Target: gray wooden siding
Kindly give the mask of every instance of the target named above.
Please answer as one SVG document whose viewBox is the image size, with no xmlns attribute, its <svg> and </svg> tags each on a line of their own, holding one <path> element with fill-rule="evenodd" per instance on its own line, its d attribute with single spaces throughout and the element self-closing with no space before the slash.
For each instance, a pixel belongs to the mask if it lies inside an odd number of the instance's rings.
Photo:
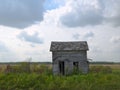
<svg viewBox="0 0 120 90">
<path fill-rule="evenodd" d="M 83 73 L 87 73 L 88 71 L 89 66 L 87 62 L 87 52 L 85 51 L 79 51 L 75 52 L 77 51 L 74 51 L 70 52 L 54 52 L 52 53 L 53 55 L 52 54 L 53 58 L 53 73 L 55 74 L 59 74 L 59 61 L 64 61 L 65 67 L 65 74 L 71 73 L 73 69 L 73 62 L 78 62 L 79 64 L 79 71 L 80 69 Z"/>
</svg>

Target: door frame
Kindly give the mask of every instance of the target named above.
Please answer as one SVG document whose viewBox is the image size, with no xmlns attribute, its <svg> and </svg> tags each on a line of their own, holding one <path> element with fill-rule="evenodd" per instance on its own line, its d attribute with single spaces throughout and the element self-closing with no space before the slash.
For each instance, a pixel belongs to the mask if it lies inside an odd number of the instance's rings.
<svg viewBox="0 0 120 90">
<path fill-rule="evenodd" d="M 65 62 L 63 61 L 59 61 L 59 70 L 60 74 L 64 75 L 65 73 Z"/>
</svg>

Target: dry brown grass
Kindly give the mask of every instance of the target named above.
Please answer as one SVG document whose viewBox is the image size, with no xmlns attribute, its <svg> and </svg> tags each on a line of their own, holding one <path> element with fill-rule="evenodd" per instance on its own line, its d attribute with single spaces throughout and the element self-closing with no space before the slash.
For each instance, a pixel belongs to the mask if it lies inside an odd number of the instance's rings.
<svg viewBox="0 0 120 90">
<path fill-rule="evenodd" d="M 108 66 L 112 68 L 114 70 L 120 70 L 120 64 L 90 64 L 90 68 L 92 66 Z"/>
</svg>

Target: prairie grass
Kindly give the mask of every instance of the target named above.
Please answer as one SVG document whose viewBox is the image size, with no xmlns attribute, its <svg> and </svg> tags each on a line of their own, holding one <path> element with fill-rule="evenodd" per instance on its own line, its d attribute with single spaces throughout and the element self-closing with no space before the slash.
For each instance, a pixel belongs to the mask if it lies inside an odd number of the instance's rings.
<svg viewBox="0 0 120 90">
<path fill-rule="evenodd" d="M 120 72 L 119 74 L 113 73 L 109 74 L 97 73 L 90 73 L 85 75 L 81 74 L 83 75 L 78 74 L 80 75 L 63 76 L 56 76 L 44 74 L 29 73 L 31 74 L 25 73 L 16 74 L 10 73 L 12 74 L 0 74 L 0 90 L 32 90 L 64 90 L 120 90 Z"/>
<path fill-rule="evenodd" d="M 34 64 L 32 68 L 31 66 L 31 72 L 29 73 L 22 71 L 24 72 L 18 73 L 11 72 L 7 73 L 1 72 L 0 75 L 0 90 L 120 90 L 120 69 L 116 69 L 109 66 L 94 66 L 90 66 L 90 72 L 87 74 L 81 74 L 75 75 L 75 74 L 67 76 L 56 76 L 52 75 L 51 70 L 47 66 L 43 65 L 42 66 L 36 65 L 34 67 Z M 94 69 L 97 70 L 99 70 L 99 72 L 95 72 Z M 36 69 L 35 71 L 33 70 Z"/>
</svg>

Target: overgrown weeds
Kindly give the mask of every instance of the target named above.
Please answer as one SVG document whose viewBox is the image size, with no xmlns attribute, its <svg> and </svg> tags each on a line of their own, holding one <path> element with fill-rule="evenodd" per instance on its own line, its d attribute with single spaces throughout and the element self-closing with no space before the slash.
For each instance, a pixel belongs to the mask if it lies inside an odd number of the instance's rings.
<svg viewBox="0 0 120 90">
<path fill-rule="evenodd" d="M 25 71 L 29 69 L 21 69 L 23 66 L 27 68 L 28 67 L 22 64 L 23 65 L 15 66 L 8 66 L 7 69 L 9 70 L 13 70 L 6 74 L 7 73 L 1 73 L 0 76 L 0 90 L 57 90 L 55 89 L 60 90 L 120 90 L 120 70 L 114 71 L 109 67 L 102 66 L 98 66 L 92 67 L 90 68 L 90 72 L 87 74 L 78 74 L 78 72 L 73 73 L 72 75 L 66 76 L 56 76 L 52 75 L 51 70 L 52 69 L 45 65 L 38 66 L 40 65 L 34 65 L 30 66 L 30 71 L 30 73 Z"/>
<path fill-rule="evenodd" d="M 30 89 L 37 90 L 69 90 L 120 90 L 120 77 L 119 79 L 120 74 L 110 73 L 111 74 L 97 73 L 91 73 L 84 75 L 79 75 L 63 76 L 58 76 L 48 75 L 44 73 L 43 74 L 31 73 L 19 73 L 21 74 L 15 73 L 11 73 L 7 74 L 0 74 L 0 90 L 32 90 Z"/>
</svg>

